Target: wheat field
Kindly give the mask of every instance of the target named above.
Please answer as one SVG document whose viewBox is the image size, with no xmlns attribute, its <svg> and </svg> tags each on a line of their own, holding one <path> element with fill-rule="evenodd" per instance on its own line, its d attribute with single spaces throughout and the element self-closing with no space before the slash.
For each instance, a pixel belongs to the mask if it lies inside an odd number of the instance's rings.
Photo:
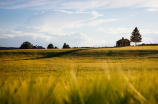
<svg viewBox="0 0 158 104">
<path fill-rule="evenodd" d="M 158 102 L 158 46 L 138 46 L 136 47 L 123 47 L 117 48 L 83 49 L 32 49 L 24 50 L 20 49 L 14 50 L 0 50 L 0 104 L 157 104 Z"/>
</svg>

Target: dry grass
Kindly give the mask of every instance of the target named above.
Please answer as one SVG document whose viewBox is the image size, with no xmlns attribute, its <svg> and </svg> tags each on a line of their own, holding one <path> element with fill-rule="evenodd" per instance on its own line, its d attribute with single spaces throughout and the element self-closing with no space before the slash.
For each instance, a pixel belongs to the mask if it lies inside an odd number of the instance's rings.
<svg viewBox="0 0 158 104">
<path fill-rule="evenodd" d="M 131 104 L 158 104 L 158 69 L 158 46 L 149 47 L 145 46 L 143 47 L 131 47 L 115 48 L 93 49 L 69 49 L 47 50 L 0 50 L 0 104 L 46 104 L 50 103 L 65 104 Z"/>
</svg>

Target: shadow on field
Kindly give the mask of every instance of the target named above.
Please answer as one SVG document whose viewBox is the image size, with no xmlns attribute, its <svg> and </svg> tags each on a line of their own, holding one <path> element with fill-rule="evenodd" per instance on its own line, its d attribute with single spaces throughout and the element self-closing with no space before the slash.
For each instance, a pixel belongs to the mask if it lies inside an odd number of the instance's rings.
<svg viewBox="0 0 158 104">
<path fill-rule="evenodd" d="M 11 61 L 28 60 L 33 60 L 47 58 L 60 57 L 64 58 L 69 57 L 92 57 L 96 59 L 98 58 L 101 59 L 118 59 L 126 59 L 128 58 L 133 59 L 137 58 L 141 59 L 144 58 L 157 59 L 158 57 L 158 51 L 156 50 L 101 50 L 97 51 L 97 49 L 94 49 L 91 51 L 87 51 L 90 50 L 92 49 L 87 49 L 83 48 L 85 49 L 68 49 L 47 51 L 34 51 L 26 52 L 28 51 L 20 52 L 1 52 L 0 55 L 0 61 Z M 82 52 L 78 52 L 83 50 L 88 50 L 86 51 Z M 6 56 L 10 58 L 5 58 Z"/>
<path fill-rule="evenodd" d="M 49 58 L 56 57 L 60 57 L 66 55 L 74 55 L 75 53 L 76 52 L 84 50 L 88 50 L 86 49 L 74 49 L 76 50 L 71 50 L 60 52 L 48 52 L 42 57 L 37 57 L 36 59 Z"/>
<path fill-rule="evenodd" d="M 66 50 L 61 52 L 59 51 L 45 52 L 41 52 L 33 53 L 29 52 L 31 53 L 23 52 L 20 53 L 19 51 L 18 54 L 22 55 L 20 56 L 24 55 L 28 56 L 28 58 L 22 59 L 10 59 L 12 60 L 8 59 L 10 60 L 5 59 L 1 59 L 1 58 L 0 56 L 0 61 L 12 61 L 27 60 L 34 60 L 38 59 L 47 58 L 59 57 L 69 55 L 69 56 L 72 55 L 74 56 L 78 53 L 74 53 L 76 52 L 84 50 L 88 50 L 86 49 L 72 49 L 74 50 L 70 49 L 72 50 Z M 16 53 L 13 54 L 16 55 Z M 5 54 L 7 54 L 6 52 Z M 30 55 L 32 56 L 29 56 Z"/>
</svg>

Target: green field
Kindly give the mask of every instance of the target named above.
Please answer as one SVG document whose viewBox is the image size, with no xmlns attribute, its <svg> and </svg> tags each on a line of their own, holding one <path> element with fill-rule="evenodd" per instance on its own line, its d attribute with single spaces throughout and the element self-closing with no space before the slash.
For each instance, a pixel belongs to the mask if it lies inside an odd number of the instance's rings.
<svg viewBox="0 0 158 104">
<path fill-rule="evenodd" d="M 95 49 L 44 49 L 13 50 L 0 50 L 0 104 L 158 104 L 158 46 L 138 46 L 136 47 L 107 48 Z"/>
</svg>

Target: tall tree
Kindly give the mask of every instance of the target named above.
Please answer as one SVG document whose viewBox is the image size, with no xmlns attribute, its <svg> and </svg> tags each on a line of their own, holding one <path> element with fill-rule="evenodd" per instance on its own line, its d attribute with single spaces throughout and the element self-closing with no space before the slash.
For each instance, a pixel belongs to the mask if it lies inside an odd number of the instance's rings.
<svg viewBox="0 0 158 104">
<path fill-rule="evenodd" d="M 47 48 L 48 49 L 53 49 L 54 47 L 52 43 L 48 45 Z"/>
<path fill-rule="evenodd" d="M 64 43 L 63 48 L 70 48 L 70 46 L 68 44 Z"/>
<path fill-rule="evenodd" d="M 130 42 L 135 42 L 135 47 L 137 42 L 141 42 L 142 38 L 140 33 L 139 32 L 138 28 L 136 26 L 135 28 L 131 34 L 130 40 L 132 41 Z"/>
<path fill-rule="evenodd" d="M 24 42 L 22 45 L 21 43 L 20 49 L 29 49 L 33 48 L 33 45 L 29 42 L 28 41 Z"/>
</svg>

